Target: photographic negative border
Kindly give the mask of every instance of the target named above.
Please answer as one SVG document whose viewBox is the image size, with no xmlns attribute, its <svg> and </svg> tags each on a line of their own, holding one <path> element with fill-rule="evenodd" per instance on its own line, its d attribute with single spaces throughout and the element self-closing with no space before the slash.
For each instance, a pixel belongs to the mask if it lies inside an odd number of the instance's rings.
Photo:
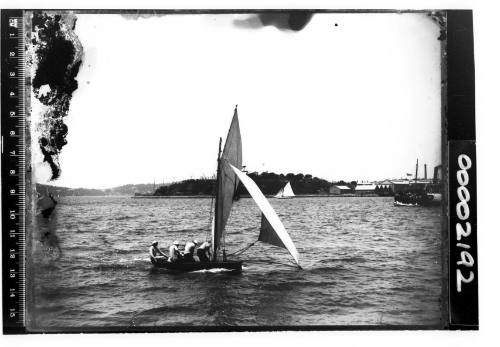
<svg viewBox="0 0 500 347">
<path fill-rule="evenodd" d="M 442 311 L 442 329 L 478 329 L 478 284 L 476 167 L 475 144 L 475 103 L 474 54 L 472 10 L 336 10 L 312 9 L 288 10 L 284 9 L 260 10 L 253 9 L 243 10 L 70 10 L 75 13 L 179 14 L 203 14 L 307 12 L 314 13 L 430 13 L 442 28 L 440 40 L 442 52 L 441 68 L 442 76 L 442 155 L 444 187 L 442 233 L 443 276 Z M 179 327 L 132 328 L 126 327 L 79 328 L 63 331 L 68 333 L 127 332 L 181 332 L 214 331 L 343 330 L 436 329 L 436 326 L 366 326 L 344 325 L 340 326 L 283 326 Z M 10 181 L 8 168 L 12 161 L 4 150 L 14 143 L 9 142 L 8 130 L 14 125 L 9 117 L 8 89 L 7 40 L 7 19 L 11 16 L 23 16 L 24 11 L 65 11 L 58 9 L 31 9 L 27 10 L 1 10 L 2 30 L 2 212 L 2 221 L 9 221 L 8 208 L 13 203 L 8 194 Z M 10 288 L 14 280 L 8 275 L 11 270 L 9 225 L 4 222 L 2 228 L 4 334 L 32 333 L 22 326 L 9 323 L 9 308 L 12 304 Z M 29 222 L 32 204 L 27 193 L 24 209 L 28 212 L 24 217 Z M 30 175 L 25 176 L 26 192 L 32 192 Z M 26 159 L 30 157 L 30 148 L 24 148 Z M 29 131 L 25 135 L 25 141 L 29 140 Z M 25 235 L 25 242 L 29 242 L 29 235 Z M 21 304 L 18 299 L 14 304 L 19 305 L 18 310 Z"/>
<path fill-rule="evenodd" d="M 447 12 L 447 45 L 446 56 L 447 80 L 445 114 L 446 143 L 448 168 L 448 213 L 446 218 L 449 222 L 448 229 L 448 252 L 444 259 L 449 261 L 448 270 L 449 329 L 468 329 L 477 330 L 479 326 L 478 315 L 478 273 L 477 250 L 477 207 L 475 121 L 475 89 L 472 11 L 456 10 Z"/>
</svg>

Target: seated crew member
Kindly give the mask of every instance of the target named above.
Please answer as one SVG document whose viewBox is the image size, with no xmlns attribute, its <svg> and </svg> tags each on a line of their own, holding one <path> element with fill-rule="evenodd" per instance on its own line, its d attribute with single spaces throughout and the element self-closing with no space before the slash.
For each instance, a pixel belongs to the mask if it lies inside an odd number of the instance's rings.
<svg viewBox="0 0 500 347">
<path fill-rule="evenodd" d="M 177 240 L 173 242 L 169 249 L 169 256 L 168 261 L 171 262 L 177 262 L 181 261 L 181 254 L 178 247 L 179 246 L 179 242 Z"/>
<path fill-rule="evenodd" d="M 183 260 L 189 262 L 194 262 L 194 252 L 195 248 L 198 244 L 197 240 L 192 240 L 194 241 L 190 241 L 186 242 L 184 249 Z"/>
<path fill-rule="evenodd" d="M 212 242 L 208 241 L 200 245 L 197 250 L 197 255 L 199 258 L 201 262 L 207 262 L 210 260 L 211 252 L 210 254 L 211 243 Z"/>
<path fill-rule="evenodd" d="M 152 263 L 156 263 L 158 259 L 163 257 L 166 259 L 169 257 L 164 253 L 161 250 L 158 246 L 158 241 L 153 241 L 149 250 L 150 259 Z"/>
</svg>

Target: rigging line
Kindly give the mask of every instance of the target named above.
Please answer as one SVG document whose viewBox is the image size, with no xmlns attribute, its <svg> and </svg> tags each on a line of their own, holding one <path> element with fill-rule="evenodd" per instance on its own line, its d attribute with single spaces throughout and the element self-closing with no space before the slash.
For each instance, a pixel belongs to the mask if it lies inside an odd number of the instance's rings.
<svg viewBox="0 0 500 347">
<path fill-rule="evenodd" d="M 296 267 L 301 270 L 303 270 L 302 266 L 296 263 L 290 259 L 289 258 L 289 263 L 293 265 L 292 266 Z"/>
<path fill-rule="evenodd" d="M 222 233 L 222 246 L 223 254 L 225 254 L 225 244 L 226 246 L 225 239 L 226 234 L 225 230 Z M 224 255 L 227 256 L 227 255 L 228 254 Z"/>
<path fill-rule="evenodd" d="M 257 240 L 241 249 L 237 251 L 227 255 L 227 256 L 231 256 L 243 253 L 244 252 L 254 245 L 259 241 Z"/>
<path fill-rule="evenodd" d="M 302 266 L 299 265 L 294 262 L 290 259 L 289 258 L 287 262 L 280 261 L 276 261 L 275 259 L 266 258 L 266 263 L 278 264 L 288 266 L 302 270 L 303 270 Z"/>
</svg>

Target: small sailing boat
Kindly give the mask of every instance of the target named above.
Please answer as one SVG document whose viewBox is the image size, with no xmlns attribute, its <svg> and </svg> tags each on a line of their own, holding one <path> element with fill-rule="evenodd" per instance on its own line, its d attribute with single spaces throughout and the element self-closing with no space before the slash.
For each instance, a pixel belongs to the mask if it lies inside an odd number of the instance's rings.
<svg viewBox="0 0 500 347">
<path fill-rule="evenodd" d="M 219 149 L 216 184 L 215 209 L 211 232 L 212 251 L 210 262 L 169 262 L 165 259 L 160 259 L 152 263 L 154 266 L 171 270 L 184 272 L 220 268 L 235 271 L 241 271 L 243 262 L 239 260 L 228 260 L 225 248 L 225 228 L 229 217 L 238 184 L 240 180 L 262 212 L 262 225 L 258 241 L 264 242 L 287 249 L 300 269 L 299 256 L 294 244 L 283 224 L 270 204 L 253 180 L 242 171 L 242 146 L 237 109 L 236 106 L 228 135 L 221 153 L 222 138 L 219 142 Z"/>
<path fill-rule="evenodd" d="M 280 190 L 274 197 L 280 199 L 289 199 L 295 197 L 295 195 L 293 191 L 289 180 L 286 185 L 282 188 Z"/>
</svg>

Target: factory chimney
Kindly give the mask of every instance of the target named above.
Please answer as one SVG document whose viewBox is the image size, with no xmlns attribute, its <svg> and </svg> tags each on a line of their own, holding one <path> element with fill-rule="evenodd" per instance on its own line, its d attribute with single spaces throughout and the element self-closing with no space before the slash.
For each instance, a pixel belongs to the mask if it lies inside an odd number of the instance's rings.
<svg viewBox="0 0 500 347">
<path fill-rule="evenodd" d="M 418 160 L 417 158 L 415 173 L 415 184 L 417 183 L 418 171 Z"/>
<path fill-rule="evenodd" d="M 427 180 L 427 166 L 428 165 L 424 164 L 424 179 Z"/>
</svg>

